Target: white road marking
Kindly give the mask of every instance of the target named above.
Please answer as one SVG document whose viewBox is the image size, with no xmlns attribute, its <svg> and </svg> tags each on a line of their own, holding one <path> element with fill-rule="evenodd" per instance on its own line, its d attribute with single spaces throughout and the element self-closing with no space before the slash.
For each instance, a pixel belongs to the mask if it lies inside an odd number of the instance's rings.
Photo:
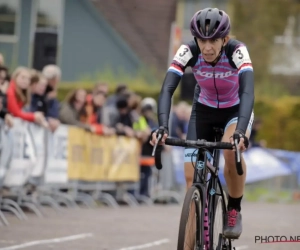
<svg viewBox="0 0 300 250">
<path fill-rule="evenodd" d="M 168 239 L 163 239 L 161 240 L 160 240 L 153 242 L 148 243 L 141 245 L 128 247 L 120 249 L 118 250 L 135 250 L 149 248 L 160 245 L 165 244 L 170 242 L 170 240 Z"/>
<path fill-rule="evenodd" d="M 0 248 L 0 250 L 13 250 L 18 249 L 25 248 L 37 245 L 41 245 L 53 243 L 58 243 L 75 240 L 94 236 L 90 233 L 86 233 L 84 234 L 74 235 L 66 237 L 58 238 L 43 240 L 33 241 L 17 245 Z"/>
</svg>

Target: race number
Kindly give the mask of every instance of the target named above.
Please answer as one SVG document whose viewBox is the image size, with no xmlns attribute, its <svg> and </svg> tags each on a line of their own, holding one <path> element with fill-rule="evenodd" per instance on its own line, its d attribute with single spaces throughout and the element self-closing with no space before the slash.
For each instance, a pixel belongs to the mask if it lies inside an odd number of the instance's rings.
<svg viewBox="0 0 300 250">
<path fill-rule="evenodd" d="M 185 45 L 181 45 L 179 49 L 177 51 L 176 55 L 175 55 L 173 60 L 177 61 L 179 63 L 183 66 L 186 66 L 189 61 L 193 56 L 191 52 L 189 47 Z"/>
<path fill-rule="evenodd" d="M 237 48 L 234 52 L 232 57 L 235 64 L 237 68 L 240 68 L 243 64 L 247 63 L 251 63 L 251 60 L 248 52 L 246 47 L 244 46 Z"/>
</svg>

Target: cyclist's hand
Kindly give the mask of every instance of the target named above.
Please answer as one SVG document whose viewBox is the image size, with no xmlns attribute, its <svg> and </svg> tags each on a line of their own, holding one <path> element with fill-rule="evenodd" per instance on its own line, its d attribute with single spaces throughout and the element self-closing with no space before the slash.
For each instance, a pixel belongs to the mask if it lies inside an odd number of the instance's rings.
<svg viewBox="0 0 300 250">
<path fill-rule="evenodd" d="M 248 139 L 243 132 L 236 130 L 233 135 L 233 136 L 230 137 L 230 141 L 234 146 L 234 142 L 237 138 L 238 144 L 238 146 L 241 152 L 243 152 L 247 149 L 249 145 L 249 141 Z"/>
<path fill-rule="evenodd" d="M 159 144 L 159 145 L 163 145 L 164 144 L 166 139 L 168 136 L 168 130 L 165 128 L 161 126 L 161 127 L 153 132 L 152 135 L 150 143 L 153 147 L 156 144 L 158 135 L 160 134 L 163 135 L 161 140 Z"/>
</svg>

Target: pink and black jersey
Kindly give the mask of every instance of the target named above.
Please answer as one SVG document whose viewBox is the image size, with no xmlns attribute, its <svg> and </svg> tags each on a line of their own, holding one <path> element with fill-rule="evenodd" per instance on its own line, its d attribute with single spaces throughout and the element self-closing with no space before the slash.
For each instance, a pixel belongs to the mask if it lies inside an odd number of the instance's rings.
<svg viewBox="0 0 300 250">
<path fill-rule="evenodd" d="M 195 39 L 186 44 L 182 44 L 175 55 L 167 73 L 159 100 L 158 113 L 160 125 L 167 127 L 170 109 L 168 101 L 173 94 L 186 68 L 190 66 L 198 84 L 197 93 L 199 93 L 197 97 L 197 101 L 202 104 L 211 107 L 221 109 L 240 105 L 239 112 L 239 120 L 237 128 L 245 132 L 252 113 L 254 98 L 254 81 L 252 63 L 246 45 L 234 39 L 230 39 L 223 49 L 220 59 L 214 66 L 204 61 L 204 60 Z"/>
<path fill-rule="evenodd" d="M 168 71 L 173 72 L 182 77 L 186 67 L 190 66 L 197 82 L 199 85 L 201 90 L 199 95 L 198 102 L 211 107 L 220 108 L 226 108 L 234 106 L 240 103 L 239 93 L 239 75 L 246 71 L 253 71 L 251 61 L 245 45 L 236 41 L 233 46 L 233 41 L 231 41 L 232 46 L 223 50 L 221 57 L 217 64 L 214 67 L 204 61 L 201 53 L 197 53 L 198 48 L 194 41 L 181 46 L 177 52 L 170 67 L 169 67 Z"/>
</svg>

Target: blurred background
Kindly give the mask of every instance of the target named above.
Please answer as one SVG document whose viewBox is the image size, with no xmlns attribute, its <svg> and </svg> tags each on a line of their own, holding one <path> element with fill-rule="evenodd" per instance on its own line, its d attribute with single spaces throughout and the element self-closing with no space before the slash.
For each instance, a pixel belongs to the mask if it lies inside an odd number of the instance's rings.
<svg viewBox="0 0 300 250">
<path fill-rule="evenodd" d="M 2 125 L 1 130 L 1 189 L 18 197 L 24 191 L 27 196 L 46 187 L 54 200 L 48 200 L 42 192 L 39 202 L 61 204 L 67 192 L 69 200 L 77 202 L 103 201 L 113 207 L 122 202 L 132 204 L 158 202 L 178 202 L 185 188 L 183 169 L 183 150 L 166 147 L 163 154 L 165 167 L 160 173 L 156 171 L 147 141 L 151 131 L 157 127 L 156 113 L 158 97 L 165 74 L 174 55 L 181 44 L 191 39 L 189 24 L 192 15 L 201 8 L 214 7 L 225 10 L 230 15 L 232 24 L 231 36 L 247 45 L 253 64 L 255 79 L 255 118 L 251 139 L 251 148 L 244 154 L 248 165 L 247 188 L 244 199 L 251 201 L 296 202 L 300 200 L 300 132 L 300 14 L 300 0 L 266 0 L 262 1 L 232 0 L 154 0 L 150 1 L 120 0 L 0 0 L 0 60 Z M 170 123 L 172 137 L 185 138 L 195 81 L 191 71 L 187 69 L 174 95 Z M 126 143 L 137 145 L 133 152 L 128 152 L 127 166 L 120 152 L 128 150 Z M 100 169 L 104 165 L 105 171 L 91 170 L 93 166 Z M 119 149 L 115 148 L 113 139 L 119 142 Z M 20 133 L 25 135 L 24 140 L 20 140 Z M 123 143 L 121 137 L 129 139 Z M 20 153 L 27 149 L 29 154 Z M 74 168 L 82 168 L 79 172 Z"/>
</svg>

